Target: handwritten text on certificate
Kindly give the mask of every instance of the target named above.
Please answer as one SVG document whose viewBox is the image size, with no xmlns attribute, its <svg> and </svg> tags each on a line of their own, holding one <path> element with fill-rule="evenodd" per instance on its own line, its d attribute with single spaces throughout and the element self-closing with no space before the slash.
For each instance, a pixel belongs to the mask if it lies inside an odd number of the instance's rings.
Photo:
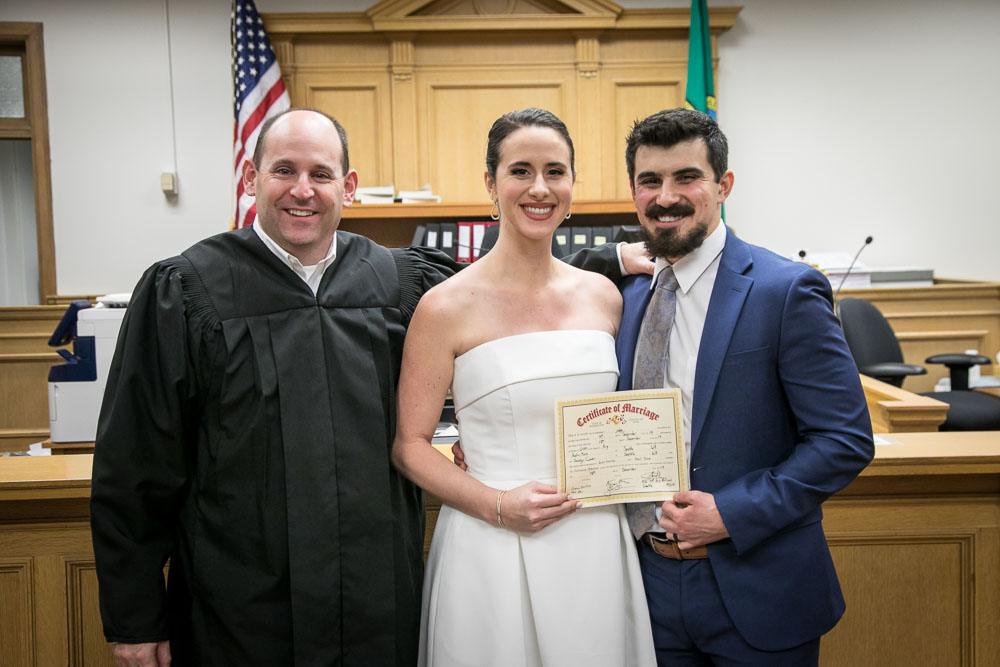
<svg viewBox="0 0 1000 667">
<path fill-rule="evenodd" d="M 560 491 L 569 493 L 586 506 L 591 506 L 647 500 L 667 500 L 675 493 L 689 488 L 681 418 L 680 391 L 676 389 L 654 389 L 575 397 L 556 401 L 555 412 Z"/>
</svg>

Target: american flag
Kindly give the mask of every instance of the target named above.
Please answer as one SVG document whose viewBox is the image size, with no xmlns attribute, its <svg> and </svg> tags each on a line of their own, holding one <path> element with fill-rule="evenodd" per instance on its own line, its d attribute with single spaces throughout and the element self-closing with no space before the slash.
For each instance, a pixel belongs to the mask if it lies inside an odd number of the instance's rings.
<svg viewBox="0 0 1000 667">
<path fill-rule="evenodd" d="M 245 193 L 242 181 L 242 164 L 252 158 L 261 124 L 268 118 L 290 107 L 290 99 L 282 79 L 278 63 L 255 6 L 252 0 L 234 0 L 231 21 L 234 86 L 234 176 L 235 210 L 232 228 L 244 227 L 253 223 L 256 216 L 255 198 Z"/>
</svg>

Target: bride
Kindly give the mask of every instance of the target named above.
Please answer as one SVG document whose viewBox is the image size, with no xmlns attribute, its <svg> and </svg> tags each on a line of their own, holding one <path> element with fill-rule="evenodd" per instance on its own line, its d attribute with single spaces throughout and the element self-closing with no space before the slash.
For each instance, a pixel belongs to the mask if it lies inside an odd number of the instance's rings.
<svg viewBox="0 0 1000 667">
<path fill-rule="evenodd" d="M 616 287 L 604 277 L 572 267 L 550 255 L 553 231 L 570 213 L 575 174 L 573 144 L 565 125 L 549 111 L 530 109 L 505 114 L 492 125 L 487 146 L 485 185 L 500 216 L 499 240 L 489 254 L 424 295 L 408 328 L 399 387 L 397 433 L 392 452 L 393 463 L 406 476 L 443 501 L 433 538 L 423 590 L 420 665 L 572 666 L 651 665 L 655 663 L 649 622 L 634 543 L 619 505 L 581 509 L 575 499 L 557 490 L 553 403 L 558 397 L 615 391 L 617 375 L 614 341 L 623 305 Z M 433 449 L 430 443 L 449 386 L 452 392 L 469 471 L 462 471 Z"/>
</svg>

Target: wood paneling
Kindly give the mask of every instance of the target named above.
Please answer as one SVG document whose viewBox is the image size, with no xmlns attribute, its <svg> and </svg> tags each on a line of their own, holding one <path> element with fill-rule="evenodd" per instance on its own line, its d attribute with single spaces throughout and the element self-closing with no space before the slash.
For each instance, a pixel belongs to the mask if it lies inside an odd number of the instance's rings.
<svg viewBox="0 0 1000 667">
<path fill-rule="evenodd" d="M 0 465 L 0 665 L 113 665 L 111 650 L 101 631 L 89 522 L 89 483 L 92 455 L 7 458 Z M 5 578 L 11 571 L 16 572 L 17 584 Z M 11 659 L 11 651 L 16 651 L 18 657 Z"/>
<path fill-rule="evenodd" d="M 0 553 L 0 665 L 34 665 L 33 648 L 35 643 L 33 597 L 32 592 L 32 558 L 4 558 Z"/>
<path fill-rule="evenodd" d="M 895 435 L 900 444 L 877 446 L 875 460 L 856 481 L 824 504 L 825 528 L 847 602 L 847 613 L 820 646 L 823 666 L 896 665 L 993 665 L 1000 650 L 1000 567 L 1000 443 L 992 433 L 925 433 Z M 110 650 L 99 633 L 96 590 L 86 512 L 91 454 L 57 457 L 26 457 L 9 461 L 0 470 L 0 630 L 23 642 L 11 644 L 0 634 L 0 656 L 13 649 L 21 666 L 26 651 L 34 651 L 38 664 L 110 664 Z M 427 536 L 432 531 L 435 507 L 429 502 Z"/>
<path fill-rule="evenodd" d="M 832 659 L 821 661 L 825 664 L 899 664 L 954 665 L 971 664 L 967 657 L 973 641 L 971 620 L 973 616 L 973 533 L 939 534 L 934 531 L 909 531 L 904 535 L 897 533 L 869 534 L 853 537 L 830 536 L 831 551 L 841 580 L 852 582 L 846 593 L 848 611 L 840 623 L 824 640 L 822 649 Z M 906 642 L 887 642 L 887 637 L 908 637 Z"/>
<path fill-rule="evenodd" d="M 62 306 L 0 308 L 0 407 L 0 451 L 16 451 L 26 449 L 28 445 L 46 439 L 49 434 L 49 424 L 47 380 L 49 368 L 62 360 L 47 343 L 66 308 Z"/>
<path fill-rule="evenodd" d="M 290 88 L 293 104 L 316 106 L 333 115 L 346 127 L 361 185 L 394 185 L 397 190 L 417 189 L 427 183 L 447 202 L 487 202 L 482 180 L 487 133 L 494 120 L 507 111 L 529 107 L 547 108 L 565 121 L 575 142 L 577 178 L 573 196 L 579 200 L 630 198 L 624 163 L 623 139 L 633 121 L 655 111 L 680 105 L 686 73 L 688 9 L 626 10 L 607 0 L 548 0 L 544 2 L 512 2 L 391 0 L 379 3 L 364 14 L 266 14 L 264 20 Z M 715 50 L 717 36 L 732 26 L 739 8 L 713 8 L 709 14 Z M 412 236 L 404 230 L 379 230 L 369 234 L 405 246 Z M 345 228 L 367 234 L 367 224 L 351 222 Z M 394 218 L 387 224 L 412 229 L 413 225 Z M 632 223 L 635 216 L 627 216 L 618 223 Z"/>
<path fill-rule="evenodd" d="M 348 134 L 350 166 L 365 178 L 363 185 L 378 185 L 390 183 L 392 179 L 392 132 L 389 99 L 388 77 L 379 77 L 387 80 L 370 83 L 307 84 L 307 106 L 324 109 L 336 109 L 336 118 L 344 127 Z"/>
<path fill-rule="evenodd" d="M 425 100 L 426 113 L 418 123 L 418 130 L 426 142 L 420 152 L 428 156 L 421 166 L 420 179 L 431 184 L 445 201 L 474 201 L 489 200 L 484 183 L 486 132 L 497 117 L 512 109 L 539 106 L 551 110 L 558 115 L 565 115 L 566 93 L 562 83 L 556 76 L 545 80 L 528 80 L 523 77 L 512 76 L 505 80 L 497 79 L 487 82 L 460 77 L 436 77 L 431 81 L 424 79 L 420 81 L 419 97 Z"/>
<path fill-rule="evenodd" d="M 632 196 L 624 158 L 625 150 L 625 139 L 634 122 L 660 110 L 684 105 L 684 94 L 680 79 L 667 80 L 661 75 L 644 77 L 632 75 L 616 77 L 611 83 L 611 94 L 606 96 L 610 103 L 610 109 L 605 109 L 604 118 L 613 119 L 613 124 L 605 126 L 605 145 L 609 146 L 609 150 L 602 163 L 604 170 L 604 182 L 614 187 L 609 193 L 605 187 L 604 197 L 623 198 Z"/>
<path fill-rule="evenodd" d="M 66 570 L 67 612 L 69 635 L 69 664 L 91 667 L 103 666 L 114 667 L 114 661 L 104 637 L 99 611 L 98 583 L 95 563 L 93 557 L 64 558 Z"/>
</svg>

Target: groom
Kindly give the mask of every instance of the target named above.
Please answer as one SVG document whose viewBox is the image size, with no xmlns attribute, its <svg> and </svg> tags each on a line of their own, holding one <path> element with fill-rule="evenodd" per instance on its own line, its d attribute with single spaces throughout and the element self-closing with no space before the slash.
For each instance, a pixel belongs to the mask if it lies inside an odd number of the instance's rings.
<svg viewBox="0 0 1000 667">
<path fill-rule="evenodd" d="M 851 482 L 873 457 L 871 427 L 856 368 L 833 312 L 829 283 L 817 271 L 741 241 L 721 222 L 721 207 L 733 187 L 733 173 L 727 169 L 727 140 L 713 119 L 699 112 L 672 108 L 637 122 L 628 137 L 626 158 L 633 198 L 649 252 L 656 260 L 656 274 L 628 277 L 623 285 L 624 311 L 617 343 L 621 389 L 667 387 L 680 388 L 692 489 L 657 507 L 652 503 L 628 505 L 629 522 L 639 542 L 639 553 L 659 664 L 681 665 L 724 664 L 797 665 L 818 663 L 819 638 L 837 623 L 845 607 L 821 523 L 821 502 Z"/>
</svg>

